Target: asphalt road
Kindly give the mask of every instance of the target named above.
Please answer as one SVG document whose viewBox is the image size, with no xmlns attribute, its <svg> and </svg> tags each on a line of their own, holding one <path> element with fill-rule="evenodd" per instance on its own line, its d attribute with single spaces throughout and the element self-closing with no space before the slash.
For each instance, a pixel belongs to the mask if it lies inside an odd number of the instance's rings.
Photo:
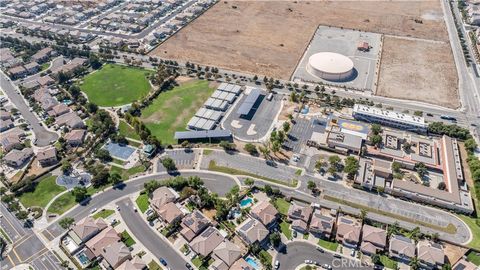
<svg viewBox="0 0 480 270">
<path fill-rule="evenodd" d="M 0 206 L 0 212 L 3 216 L 0 220 L 0 226 L 2 229 L 13 242 L 12 250 L 3 259 L 0 259 L 0 269 L 3 270 L 11 269 L 15 265 L 25 263 L 29 263 L 33 265 L 36 270 L 48 270 L 63 269 L 60 266 L 61 263 L 55 255 L 50 250 L 46 248 L 44 244 L 32 230 L 32 229 L 24 227 L 22 222 L 19 221 L 13 214 L 8 211 L 2 203 Z"/>
<path fill-rule="evenodd" d="M 37 144 L 36 145 L 40 147 L 50 145 L 52 141 L 56 141 L 58 138 L 58 134 L 47 130 L 42 124 L 41 126 L 41 121 L 29 110 L 30 108 L 25 102 L 23 98 L 17 91 L 18 89 L 2 71 L 0 71 L 0 87 L 5 93 L 11 101 L 17 108 L 22 115 L 25 120 L 29 123 L 34 133 L 37 140 Z"/>
<path fill-rule="evenodd" d="M 164 258 L 167 262 L 167 267 L 174 269 L 187 269 L 185 265 L 186 261 L 173 249 L 169 243 L 168 243 L 153 231 L 154 229 L 147 224 L 143 217 L 133 210 L 134 202 L 127 198 L 116 203 L 120 208 L 119 212 L 126 225 L 135 237 L 140 241 L 142 245 L 158 258 Z"/>
<path fill-rule="evenodd" d="M 110 189 L 101 193 L 96 196 L 92 197 L 88 203 L 84 205 L 78 205 L 65 215 L 64 217 L 72 217 L 77 221 L 89 215 L 92 208 L 97 208 L 99 209 L 105 205 L 119 198 L 139 191 L 143 189 L 145 183 L 151 180 L 160 180 L 172 177 L 166 173 L 159 173 L 139 177 L 133 180 L 126 182 L 124 187 L 121 189 Z M 223 176 L 216 174 L 205 172 L 185 172 L 180 174 L 185 177 L 192 176 L 198 176 L 202 178 L 206 187 L 213 192 L 217 193 L 221 196 L 226 194 L 236 183 L 229 177 Z M 50 241 L 64 233 L 66 231 L 59 226 L 58 222 L 54 222 L 41 232 Z"/>
<path fill-rule="evenodd" d="M 286 245 L 285 249 L 280 251 L 275 259 L 278 260 L 280 265 L 279 270 L 290 270 L 294 269 L 301 264 L 303 264 L 305 260 L 310 260 L 315 261 L 322 265 L 327 264 L 331 265 L 333 269 L 345 270 L 350 269 L 372 269 L 361 265 L 359 261 L 351 260 L 343 257 L 341 258 L 335 258 L 332 253 L 327 251 L 321 252 L 316 249 L 317 246 L 307 242 L 299 241 L 291 242 Z"/>
</svg>

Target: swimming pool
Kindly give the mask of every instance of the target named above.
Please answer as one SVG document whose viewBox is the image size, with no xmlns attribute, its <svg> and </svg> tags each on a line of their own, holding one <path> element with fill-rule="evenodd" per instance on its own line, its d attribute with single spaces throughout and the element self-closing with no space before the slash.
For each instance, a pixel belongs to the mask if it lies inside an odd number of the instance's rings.
<svg viewBox="0 0 480 270">
<path fill-rule="evenodd" d="M 240 201 L 240 205 L 242 208 L 250 206 L 252 204 L 253 200 L 253 199 L 249 197 L 247 198 L 246 198 Z"/>
<path fill-rule="evenodd" d="M 85 253 L 83 252 L 82 252 L 78 254 L 77 257 L 79 261 L 80 261 L 82 265 L 88 265 L 90 261 L 89 260 Z"/>
<path fill-rule="evenodd" d="M 250 257 L 248 257 L 244 260 L 249 264 L 255 269 L 259 270 L 261 269 L 254 259 Z"/>
</svg>

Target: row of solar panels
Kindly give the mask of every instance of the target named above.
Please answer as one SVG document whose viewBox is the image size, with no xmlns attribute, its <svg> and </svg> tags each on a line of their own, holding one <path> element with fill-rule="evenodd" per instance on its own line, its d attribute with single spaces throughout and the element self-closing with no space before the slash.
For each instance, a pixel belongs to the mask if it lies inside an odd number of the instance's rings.
<svg viewBox="0 0 480 270">
<path fill-rule="evenodd" d="M 217 89 L 218 90 L 233 93 L 238 96 L 241 92 L 241 86 L 232 84 L 225 83 L 221 83 Z"/>
<path fill-rule="evenodd" d="M 207 119 L 194 116 L 187 124 L 187 125 L 189 129 L 198 130 L 211 130 L 216 126 L 216 122 L 212 120 Z"/>
</svg>

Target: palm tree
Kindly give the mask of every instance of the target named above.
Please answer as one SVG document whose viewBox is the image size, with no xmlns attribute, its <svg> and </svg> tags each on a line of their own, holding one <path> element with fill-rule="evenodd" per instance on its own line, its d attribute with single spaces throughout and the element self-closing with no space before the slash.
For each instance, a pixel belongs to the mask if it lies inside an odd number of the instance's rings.
<svg viewBox="0 0 480 270">
<path fill-rule="evenodd" d="M 360 216 L 360 217 L 362 221 L 362 223 L 364 222 L 368 213 L 365 209 L 361 209 Z"/>
<path fill-rule="evenodd" d="M 410 262 L 409 265 L 410 266 L 412 270 L 417 270 L 419 267 L 419 261 L 417 257 L 413 257 Z"/>
</svg>

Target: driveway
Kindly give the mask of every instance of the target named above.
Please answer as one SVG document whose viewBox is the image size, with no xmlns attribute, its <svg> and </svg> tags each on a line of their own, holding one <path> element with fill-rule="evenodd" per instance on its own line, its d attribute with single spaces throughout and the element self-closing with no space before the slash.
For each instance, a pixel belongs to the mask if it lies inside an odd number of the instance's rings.
<svg viewBox="0 0 480 270">
<path fill-rule="evenodd" d="M 276 258 L 279 262 L 280 265 L 279 270 L 290 270 L 294 269 L 301 264 L 303 264 L 305 260 L 310 260 L 315 261 L 322 265 L 327 264 L 331 265 L 333 269 L 340 269 L 344 270 L 351 269 L 372 269 L 364 266 L 361 266 L 360 262 L 341 257 L 342 258 L 337 258 L 331 253 L 327 251 L 321 252 L 317 250 L 315 245 L 311 243 L 302 241 L 295 241 L 287 244 L 284 249 L 279 252 Z"/>
<path fill-rule="evenodd" d="M 37 146 L 41 146 L 40 147 L 49 145 L 58 139 L 58 134 L 47 130 L 41 123 L 41 121 L 30 111 L 30 107 L 26 103 L 22 96 L 18 93 L 18 89 L 3 72 L 0 72 L 0 84 L 1 88 L 20 112 L 25 120 L 29 123 L 34 133 L 37 140 Z"/>
</svg>

